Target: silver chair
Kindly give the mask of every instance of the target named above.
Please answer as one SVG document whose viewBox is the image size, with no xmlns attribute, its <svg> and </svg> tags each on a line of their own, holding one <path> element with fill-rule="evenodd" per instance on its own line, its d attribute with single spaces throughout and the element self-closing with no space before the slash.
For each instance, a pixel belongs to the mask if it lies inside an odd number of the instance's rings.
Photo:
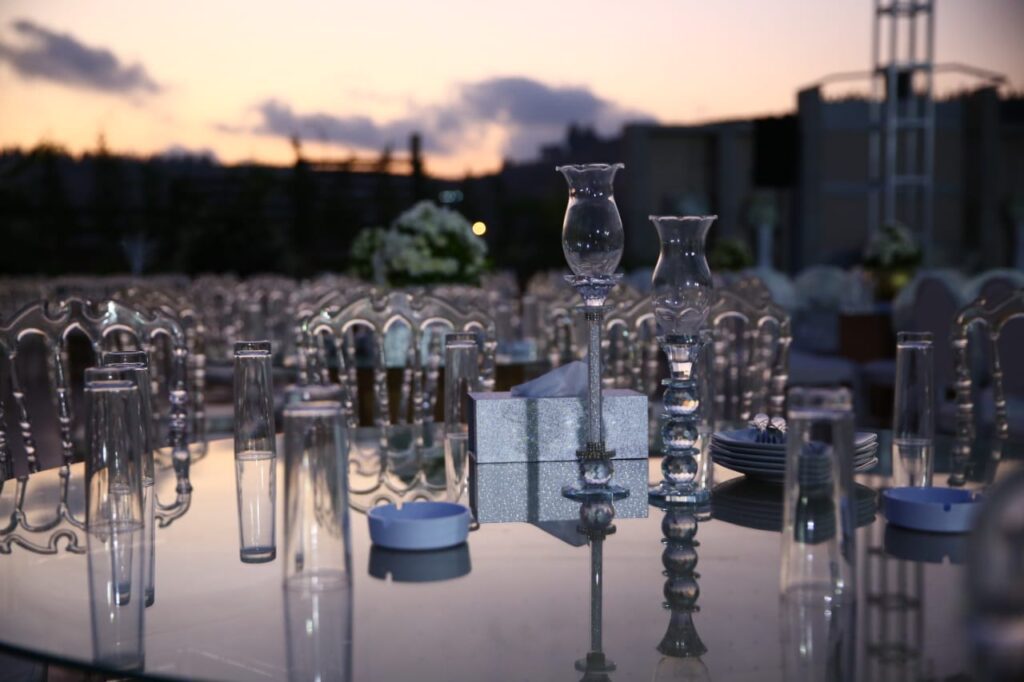
<svg viewBox="0 0 1024 682">
<path fill-rule="evenodd" d="M 1010 377 L 1012 387 L 1021 391 L 1024 368 L 1020 367 L 1019 353 L 1022 323 L 1018 323 L 1007 333 L 1008 322 L 1024 317 L 1024 289 L 1019 289 L 998 301 L 990 301 L 984 297 L 976 299 L 957 313 L 955 320 L 952 341 L 956 379 L 955 383 L 957 399 L 955 461 L 949 482 L 961 485 L 966 479 L 966 467 L 969 460 L 978 422 L 982 411 L 982 393 L 974 383 L 971 363 L 979 355 L 971 352 L 971 343 L 977 338 L 971 332 L 977 327 L 981 328 L 988 358 L 988 379 L 991 397 L 993 437 L 1000 443 L 1010 436 L 1011 429 L 1006 388 L 1006 376 Z M 1010 374 L 1004 376 L 1004 360 L 1018 364 Z M 1000 349 L 1008 345 L 1015 352 L 1005 357 L 1001 356 Z M 1000 342 L 1008 339 L 1010 333 L 1016 333 L 1015 341 L 1005 344 Z M 1014 420 L 1021 420 L 1024 414 L 1014 414 Z"/>
<path fill-rule="evenodd" d="M 746 421 L 760 411 L 773 416 L 783 416 L 788 375 L 789 350 L 791 342 L 790 317 L 786 311 L 774 303 L 768 290 L 758 279 L 747 277 L 716 291 L 716 299 L 709 314 L 708 323 L 714 333 L 714 384 L 716 421 Z"/>
</svg>

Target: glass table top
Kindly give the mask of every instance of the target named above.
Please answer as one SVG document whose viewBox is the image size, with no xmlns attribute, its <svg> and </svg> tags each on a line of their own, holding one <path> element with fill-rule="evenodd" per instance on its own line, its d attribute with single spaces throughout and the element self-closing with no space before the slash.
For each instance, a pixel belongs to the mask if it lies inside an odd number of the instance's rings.
<svg viewBox="0 0 1024 682">
<path fill-rule="evenodd" d="M 678 679 L 783 680 L 785 658 L 794 643 L 782 636 L 778 590 L 782 488 L 749 482 L 730 470 L 715 466 L 714 517 L 698 524 L 695 575 L 666 575 L 661 510 L 649 506 L 646 518 L 615 518 L 615 532 L 599 543 L 598 557 L 572 522 L 484 524 L 471 534 L 467 545 L 440 555 L 401 554 L 371 549 L 365 514 L 352 513 L 353 588 L 346 604 L 285 606 L 280 557 L 264 565 L 240 562 L 233 444 L 225 440 L 212 442 L 207 456 L 192 465 L 193 499 L 189 513 L 156 532 L 155 603 L 144 611 L 143 667 L 128 674 L 156 678 L 222 680 L 289 679 L 289 629 L 301 629 L 351 608 L 351 645 L 340 652 L 353 680 L 453 680 Z M 972 669 L 965 635 L 961 536 L 931 538 L 939 544 L 921 554 L 941 563 L 913 559 L 914 544 L 875 513 L 875 491 L 888 484 L 888 441 L 883 433 L 878 471 L 856 477 L 865 492 L 858 496 L 858 602 L 854 650 L 856 680 L 950 675 Z M 0 559 L 0 649 L 78 667 L 103 669 L 95 660 L 86 556 L 67 553 L 40 555 L 15 547 Z M 593 617 L 599 620 L 604 654 L 615 670 L 586 673 L 575 666 L 591 650 Z M 670 626 L 689 639 L 691 657 L 668 656 L 658 649 Z M 56 491 L 56 471 L 39 473 L 32 492 L 41 502 Z M 1004 448 L 1000 471 L 1018 466 L 1022 447 Z M 591 601 L 593 569 L 599 570 L 603 602 Z M 277 541 L 281 545 L 283 477 L 279 471 Z M 0 495 L 0 516 L 9 515 L 13 484 Z M 81 499 L 81 465 L 74 467 L 72 499 Z M 651 481 L 660 478 L 658 458 L 648 462 Z M 946 474 L 935 473 L 936 485 L 945 485 Z M 682 602 L 675 590 L 690 589 Z M 935 469 L 942 471 L 942 446 Z"/>
</svg>

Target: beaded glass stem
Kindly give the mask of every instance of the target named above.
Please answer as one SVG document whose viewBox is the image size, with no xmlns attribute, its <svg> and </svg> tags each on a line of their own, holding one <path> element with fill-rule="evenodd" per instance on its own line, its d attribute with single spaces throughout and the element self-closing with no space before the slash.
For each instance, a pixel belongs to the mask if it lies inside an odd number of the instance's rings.
<svg viewBox="0 0 1024 682">
<path fill-rule="evenodd" d="M 706 406 L 701 394 L 697 374 L 701 353 L 705 351 L 706 345 L 700 336 L 682 336 L 670 335 L 662 338 L 661 345 L 668 359 L 670 376 L 662 382 L 665 387 L 663 402 L 664 409 L 660 417 L 663 446 L 662 469 L 663 481 L 648 492 L 653 503 L 699 503 L 709 500 L 709 489 L 702 484 L 702 468 L 707 465 L 703 460 L 699 424 Z"/>
<path fill-rule="evenodd" d="M 665 658 L 660 662 L 654 679 L 669 679 L 657 673 L 686 672 L 688 676 L 672 676 L 671 679 L 705 679 L 707 675 L 706 667 L 700 657 L 708 651 L 698 633 L 693 622 L 693 614 L 701 610 L 697 603 L 700 593 L 698 582 L 699 574 L 695 571 L 698 560 L 696 547 L 700 544 L 695 538 L 698 528 L 699 507 L 695 505 L 668 505 L 661 525 L 664 547 L 662 558 L 666 580 L 663 589 L 664 600 L 663 607 L 671 611 L 669 625 L 657 649 Z"/>
</svg>

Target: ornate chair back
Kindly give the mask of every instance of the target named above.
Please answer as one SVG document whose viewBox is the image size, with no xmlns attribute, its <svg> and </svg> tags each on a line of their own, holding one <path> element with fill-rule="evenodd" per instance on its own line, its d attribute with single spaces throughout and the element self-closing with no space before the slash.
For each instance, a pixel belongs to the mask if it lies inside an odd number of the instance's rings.
<svg viewBox="0 0 1024 682">
<path fill-rule="evenodd" d="M 964 306 L 962 278 L 957 274 L 944 271 L 931 271 L 920 274 L 902 290 L 894 302 L 893 317 L 898 331 L 912 331 L 931 332 L 935 340 L 944 340 L 950 337 L 957 312 Z M 934 351 L 936 399 L 941 399 L 954 384 L 954 375 L 952 347 L 945 343 L 936 343 Z"/>
<path fill-rule="evenodd" d="M 714 333 L 714 372 L 715 418 L 721 421 L 746 421 L 759 411 L 773 416 L 783 416 L 788 372 L 789 348 L 791 342 L 790 317 L 786 311 L 774 303 L 766 287 L 756 278 L 744 278 L 727 287 L 716 290 L 716 299 L 709 314 L 708 323 Z"/>
<path fill-rule="evenodd" d="M 299 385 L 330 384 L 330 358 L 337 357 L 342 348 L 335 346 L 332 336 L 321 334 L 310 334 L 308 322 L 317 314 L 336 314 L 350 303 L 365 297 L 374 297 L 378 295 L 375 288 L 366 284 L 359 284 L 350 288 L 329 290 L 315 289 L 297 302 L 294 314 L 293 327 L 294 342 L 296 347 L 295 362 L 297 373 L 297 381 Z M 355 338 L 357 329 L 353 327 L 346 332 L 346 341 L 353 350 L 356 344 Z M 348 379 L 354 382 L 356 369 L 354 363 L 345 368 L 350 371 Z"/>
<path fill-rule="evenodd" d="M 325 335 L 338 347 L 339 376 L 350 425 L 357 425 L 361 402 L 366 396 L 359 394 L 355 371 L 360 355 L 356 349 L 363 348 L 373 372 L 372 407 L 373 423 L 379 426 L 411 423 L 418 426 L 431 421 L 438 398 L 438 380 L 445 331 L 479 331 L 482 350 L 481 382 L 485 390 L 493 390 L 495 343 L 493 319 L 480 310 L 460 306 L 432 295 L 398 291 L 377 295 L 366 296 L 349 303 L 336 312 L 327 307 L 314 314 L 305 324 L 304 335 L 309 341 Z M 403 367 L 398 405 L 392 407 L 388 391 L 387 370 L 389 365 Z M 318 354 L 320 346 L 316 344 L 310 351 Z M 326 359 L 321 357 L 319 363 L 326 366 Z"/>
<path fill-rule="evenodd" d="M 959 311 L 955 318 L 952 342 L 956 375 L 957 415 L 957 439 L 956 454 L 962 463 L 968 459 L 975 432 L 977 415 L 976 398 L 978 394 L 972 382 L 977 373 L 971 371 L 971 362 L 980 355 L 971 352 L 970 344 L 979 338 L 983 339 L 988 351 L 989 377 L 993 406 L 993 426 L 996 439 L 1006 439 L 1010 432 L 1004 376 L 1004 365 L 1000 350 L 1010 348 L 1015 351 L 1007 354 L 1006 359 L 1010 362 L 1016 362 L 1020 345 L 1010 346 L 1001 342 L 1011 320 L 1024 318 L 1024 288 L 1017 290 L 1000 301 L 992 302 L 983 297 L 978 298 Z M 1013 331 L 1019 339 L 1022 322 L 1016 322 Z M 979 337 L 973 335 L 972 330 L 979 325 L 983 333 Z M 1013 374 L 1020 374 L 1021 368 L 1015 368 Z"/>
<path fill-rule="evenodd" d="M 8 525 L 0 529 L 0 552 L 7 552 L 14 543 L 42 552 L 55 552 L 57 538 L 68 537 L 70 551 L 82 551 L 71 528 L 84 528 L 84 520 L 74 517 L 68 502 L 70 466 L 77 459 L 73 434 L 76 421 L 68 356 L 69 338 L 76 333 L 86 336 L 92 352 L 91 364 L 99 365 L 101 349 L 130 340 L 152 356 L 161 336 L 170 343 L 171 375 L 166 384 L 169 388 L 170 420 L 169 442 L 177 481 L 175 502 L 157 507 L 161 524 L 166 525 L 186 511 L 189 505 L 191 489 L 188 476 L 190 458 L 187 446 L 187 374 L 188 350 L 183 332 L 177 322 L 162 313 L 148 314 L 114 301 L 92 304 L 79 299 L 70 299 L 51 306 L 42 301 L 29 305 L 0 327 L 0 349 L 4 357 L 8 390 L 0 391 L 0 492 L 5 479 L 16 478 L 15 507 Z M 24 506 L 31 474 L 53 466 L 60 466 L 59 496 L 53 516 L 41 523 L 30 522 Z M 22 380 L 25 368 L 19 360 L 19 352 L 33 337 L 42 341 L 46 367 L 32 387 Z M 48 403 L 56 409 L 57 440 L 50 438 L 37 427 Z M 48 382 L 50 390 L 50 402 L 43 390 Z M 38 538 L 47 532 L 51 535 L 41 543 Z M 56 447 L 40 448 L 45 443 L 54 443 Z"/>
<path fill-rule="evenodd" d="M 606 316 L 604 342 L 606 377 L 606 384 L 612 387 L 633 389 L 651 397 L 658 389 L 660 359 L 655 319 L 650 296 L 619 300 Z"/>
<path fill-rule="evenodd" d="M 189 448 L 193 459 L 202 458 L 208 451 L 208 440 L 205 407 L 206 379 L 206 342 L 207 328 L 199 309 L 185 293 L 164 288 L 147 286 L 133 286 L 116 293 L 113 298 L 133 308 L 161 313 L 174 320 L 181 326 L 188 350 L 187 380 L 190 399 L 189 408 Z M 165 385 L 168 373 L 155 372 L 154 379 L 157 385 L 154 394 L 158 401 L 169 393 Z M 156 345 L 153 350 L 157 367 L 167 367 L 168 360 L 165 356 L 167 347 L 163 345 Z M 158 411 L 167 407 L 158 403 Z"/>
</svg>

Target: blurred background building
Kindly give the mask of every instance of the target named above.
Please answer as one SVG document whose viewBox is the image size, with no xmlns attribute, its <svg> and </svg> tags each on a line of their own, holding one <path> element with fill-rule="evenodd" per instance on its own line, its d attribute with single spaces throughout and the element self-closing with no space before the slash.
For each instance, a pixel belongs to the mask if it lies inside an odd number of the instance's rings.
<svg viewBox="0 0 1024 682">
<path fill-rule="evenodd" d="M 418 198 L 431 198 L 485 224 L 495 266 L 516 270 L 521 276 L 563 264 L 558 237 L 565 199 L 564 180 L 553 170 L 556 164 L 622 159 L 627 169 L 617 177 L 617 195 L 627 232 L 626 268 L 653 264 L 658 242 L 646 216 L 651 213 L 716 213 L 720 216 L 711 241 L 735 240 L 754 256 L 758 246 L 756 216 L 769 204 L 773 234 L 769 263 L 790 274 L 812 264 L 854 265 L 861 259 L 871 224 L 870 138 L 872 133 L 871 101 L 861 98 L 829 99 L 819 84 L 799 91 L 793 115 L 682 126 L 630 123 L 615 138 L 602 138 L 588 128 L 571 126 L 561 144 L 546 146 L 529 162 L 507 162 L 498 173 L 452 180 L 424 176 L 416 139 L 405 153 L 384 152 L 377 158 L 307 160 L 298 145 L 293 166 L 222 165 L 204 156 L 120 157 L 104 150 L 74 158 L 51 144 L 0 154 L 0 219 L 7 239 L 0 266 L 7 273 L 213 271 L 306 273 L 344 269 L 350 242 L 362 227 L 386 224 Z M 929 265 L 975 270 L 1014 265 L 1020 237 L 1015 231 L 1024 194 L 1024 99 L 987 84 L 935 104 L 934 223 Z"/>
</svg>

